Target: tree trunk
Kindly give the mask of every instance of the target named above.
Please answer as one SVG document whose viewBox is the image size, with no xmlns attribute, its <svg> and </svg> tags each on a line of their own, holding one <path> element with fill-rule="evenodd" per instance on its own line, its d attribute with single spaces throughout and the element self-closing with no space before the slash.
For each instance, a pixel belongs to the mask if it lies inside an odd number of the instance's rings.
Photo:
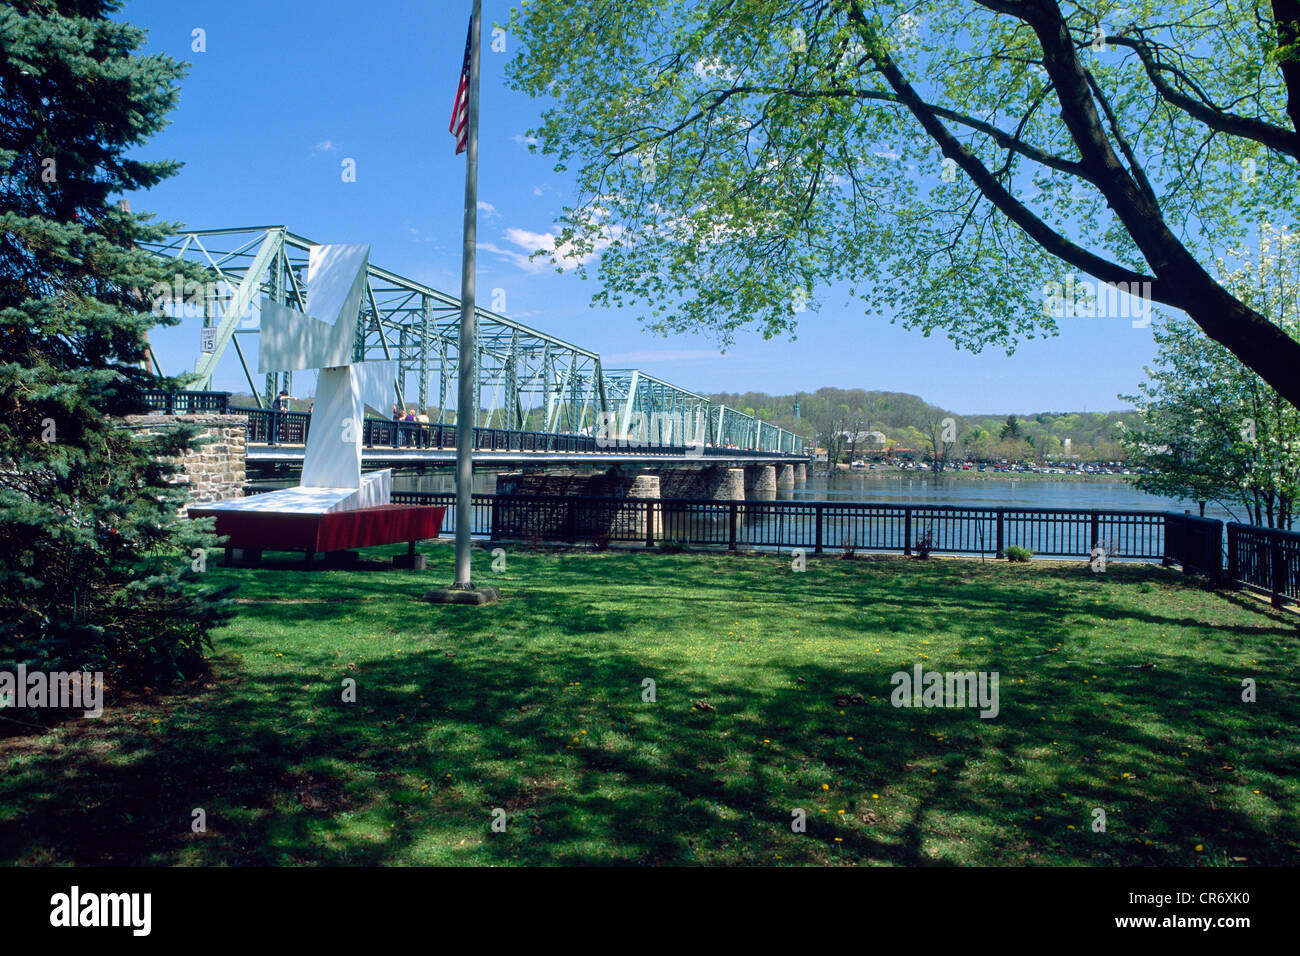
<svg viewBox="0 0 1300 956">
<path fill-rule="evenodd" d="M 1300 408 L 1300 344 L 1279 327 L 1239 302 L 1215 283 L 1211 283 L 1200 298 L 1201 305 L 1183 305 L 1184 310 L 1209 337 L 1228 349 L 1293 406 Z"/>
<path fill-rule="evenodd" d="M 1277 43 L 1279 48 L 1290 47 L 1300 42 L 1300 2 L 1296 0 L 1274 0 L 1271 4 L 1277 31 Z M 1292 49 L 1289 56 L 1284 54 L 1280 59 L 1279 68 L 1288 92 L 1286 108 L 1294 129 L 1300 132 L 1300 61 L 1295 59 L 1296 51 Z"/>
</svg>

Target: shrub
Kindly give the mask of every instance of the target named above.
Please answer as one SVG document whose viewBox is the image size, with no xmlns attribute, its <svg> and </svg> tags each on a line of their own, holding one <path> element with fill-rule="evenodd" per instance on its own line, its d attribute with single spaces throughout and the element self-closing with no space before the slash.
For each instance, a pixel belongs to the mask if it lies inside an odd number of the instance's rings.
<svg viewBox="0 0 1300 956">
<path fill-rule="evenodd" d="M 1027 562 L 1033 557 L 1033 551 L 1028 548 L 1020 546 L 1010 546 L 1004 550 L 1004 556 L 1011 562 Z"/>
<path fill-rule="evenodd" d="M 928 529 L 919 536 L 915 544 L 915 552 L 918 559 L 928 559 L 934 548 L 934 535 L 933 530 Z"/>
</svg>

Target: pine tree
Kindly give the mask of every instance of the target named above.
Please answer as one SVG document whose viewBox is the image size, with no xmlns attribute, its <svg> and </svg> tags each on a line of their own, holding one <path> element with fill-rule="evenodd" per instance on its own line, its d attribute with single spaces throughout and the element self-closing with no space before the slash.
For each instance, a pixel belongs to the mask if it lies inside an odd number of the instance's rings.
<svg viewBox="0 0 1300 956">
<path fill-rule="evenodd" d="M 210 630 L 230 614 L 223 593 L 199 585 L 192 561 L 193 550 L 215 543 L 208 529 L 178 516 L 185 492 L 169 482 L 178 467 L 167 462 L 196 441 L 192 427 L 149 439 L 124 426 L 121 416 L 145 412 L 144 390 L 177 385 L 146 370 L 147 329 L 173 320 L 149 313 L 148 289 L 179 271 L 196 280 L 192 267 L 162 263 L 134 245 L 173 228 L 119 207 L 114 196 L 151 186 L 179 171 L 178 162 L 138 162 L 127 154 L 163 128 L 185 66 L 165 56 L 140 56 L 144 31 L 109 18 L 121 5 L 103 0 L 21 0 L 0 6 L 0 414 L 0 670 L 25 662 L 28 668 L 106 670 L 115 681 L 157 682 L 199 671 Z"/>
</svg>

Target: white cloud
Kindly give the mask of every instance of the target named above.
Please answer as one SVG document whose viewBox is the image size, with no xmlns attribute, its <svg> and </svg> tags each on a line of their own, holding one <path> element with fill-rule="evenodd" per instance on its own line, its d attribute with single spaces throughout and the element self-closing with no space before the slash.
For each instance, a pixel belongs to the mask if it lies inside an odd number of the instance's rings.
<svg viewBox="0 0 1300 956">
<path fill-rule="evenodd" d="M 545 263 L 530 260 L 528 256 L 512 250 L 502 248 L 490 242 L 479 242 L 477 249 L 496 255 L 502 259 L 511 263 L 523 270 L 534 274 L 539 273 L 547 267 Z"/>
<path fill-rule="evenodd" d="M 537 233 L 513 227 L 508 227 L 505 234 L 508 241 L 528 250 L 535 251 L 542 248 L 551 249 L 555 244 L 555 235 L 551 233 Z"/>
<path fill-rule="evenodd" d="M 537 137 L 518 133 L 513 135 L 512 140 L 517 144 L 525 146 L 534 146 L 539 145 L 539 141 Z"/>
<path fill-rule="evenodd" d="M 554 233 L 538 233 L 516 227 L 508 227 L 504 234 L 506 241 L 518 249 L 503 248 L 489 242 L 480 243 L 479 248 L 494 254 L 531 274 L 538 274 L 553 269 L 558 264 L 568 268 L 594 261 L 622 230 L 618 227 L 605 228 L 590 251 L 579 253 L 572 242 L 565 242 L 556 248 L 556 237 Z M 540 250 L 550 253 L 534 259 L 530 257 Z"/>
<path fill-rule="evenodd" d="M 477 205 L 478 210 L 484 213 L 490 218 L 494 218 L 499 215 L 496 207 L 491 203 L 480 200 Z"/>
<path fill-rule="evenodd" d="M 337 151 L 340 147 L 330 139 L 326 139 L 317 143 L 313 149 L 313 153 L 332 152 Z"/>
</svg>

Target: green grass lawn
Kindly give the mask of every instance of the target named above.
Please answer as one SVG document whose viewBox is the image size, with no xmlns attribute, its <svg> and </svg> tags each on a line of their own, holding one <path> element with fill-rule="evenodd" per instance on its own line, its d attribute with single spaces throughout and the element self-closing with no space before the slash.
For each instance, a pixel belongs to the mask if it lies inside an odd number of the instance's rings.
<svg viewBox="0 0 1300 956">
<path fill-rule="evenodd" d="M 1095 575 L 1085 563 L 1013 565 L 964 560 L 812 559 L 802 574 L 779 556 L 509 551 L 505 572 L 492 573 L 490 553 L 475 550 L 476 581 L 501 586 L 505 600 L 492 607 L 428 606 L 418 595 L 451 578 L 451 546 L 429 544 L 430 572 L 383 570 L 380 560 L 404 548 L 371 549 L 358 570 L 208 568 L 213 580 L 241 582 L 239 616 L 217 635 L 212 679 L 186 693 L 107 700 L 102 719 L 69 721 L 41 735 L 0 739 L 0 862 L 96 864 L 545 864 L 549 863 L 1258 865 L 1300 863 L 1297 620 L 1240 595 L 1210 592 L 1162 568 L 1114 565 Z M 1000 672 L 1000 715 L 987 721 L 972 710 L 891 707 L 891 674 L 920 662 L 926 669 Z M 1258 681 L 1258 703 L 1241 702 L 1243 678 Z M 791 832 L 793 809 L 807 811 L 807 833 Z M 206 811 L 207 832 L 191 832 L 193 809 Z M 356 680 L 357 702 L 342 702 L 344 679 Z M 505 809 L 505 832 L 492 832 L 493 808 Z M 657 701 L 642 702 L 644 679 L 656 682 Z M 1106 812 L 1106 832 L 1093 832 L 1094 807 Z"/>
</svg>

